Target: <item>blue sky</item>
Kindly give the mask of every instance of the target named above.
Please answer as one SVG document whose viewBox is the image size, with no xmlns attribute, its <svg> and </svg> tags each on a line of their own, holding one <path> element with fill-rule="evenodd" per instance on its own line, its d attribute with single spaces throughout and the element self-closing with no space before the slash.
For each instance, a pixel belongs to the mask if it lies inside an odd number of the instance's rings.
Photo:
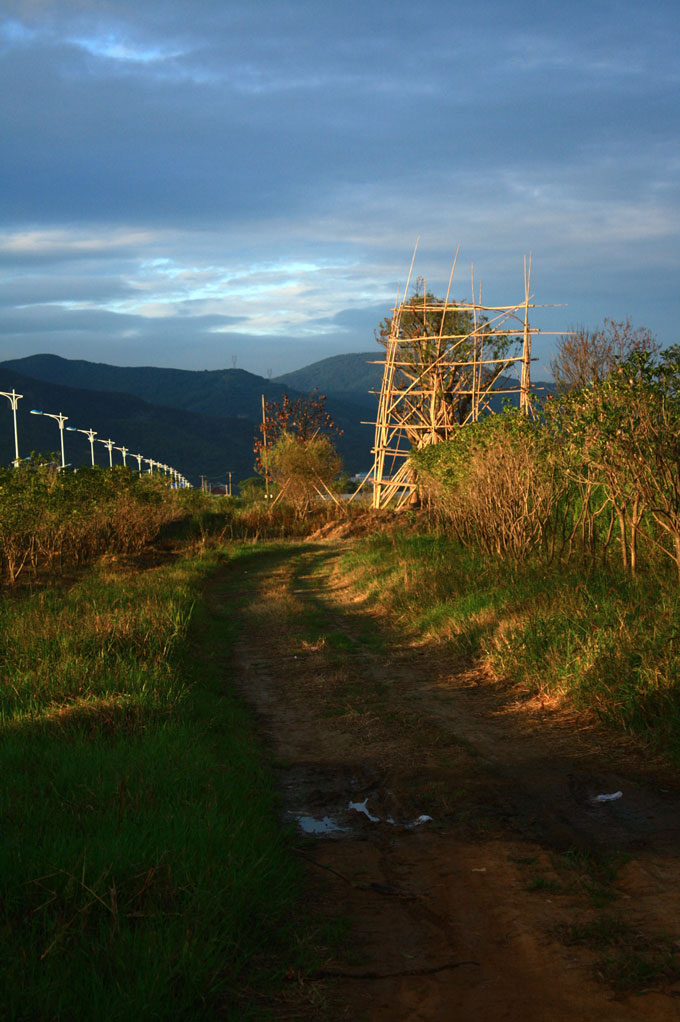
<svg viewBox="0 0 680 1022">
<path fill-rule="evenodd" d="M 452 295 L 469 298 L 471 265 L 488 304 L 514 303 L 523 295 L 523 256 L 532 252 L 534 301 L 554 307 L 535 312 L 534 324 L 554 331 L 630 316 L 635 326 L 648 326 L 664 344 L 677 342 L 680 203 L 679 5 L 674 2 L 437 2 L 301 0 L 134 0 L 4 0 L 0 10 L 1 124 L 0 359 L 44 352 L 123 365 L 147 364 L 199 369 L 238 367 L 275 375 L 339 352 L 371 350 L 374 328 L 393 302 L 420 236 L 415 272 L 443 294 L 457 247 L 461 246 Z M 549 362 L 549 342 L 536 346 L 543 366 Z"/>
</svg>

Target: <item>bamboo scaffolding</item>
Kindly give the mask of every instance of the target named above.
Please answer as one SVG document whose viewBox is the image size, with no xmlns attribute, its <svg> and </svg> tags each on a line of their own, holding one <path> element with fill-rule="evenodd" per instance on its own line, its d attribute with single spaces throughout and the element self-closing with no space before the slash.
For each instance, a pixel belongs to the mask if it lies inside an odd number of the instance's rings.
<svg viewBox="0 0 680 1022">
<path fill-rule="evenodd" d="M 364 479 L 373 485 L 372 506 L 377 510 L 393 504 L 397 509 L 416 496 L 416 483 L 408 459 L 410 450 L 451 439 L 457 431 L 490 411 L 494 397 L 516 395 L 521 411 L 531 415 L 532 336 L 559 334 L 530 326 L 528 310 L 538 308 L 531 293 L 531 256 L 524 258 L 524 300 L 510 305 L 483 304 L 481 284 L 477 288 L 471 267 L 472 301 L 451 302 L 450 297 L 458 251 L 454 260 L 445 300 L 430 298 L 423 280 L 423 296 L 407 298 L 417 248 L 416 244 L 403 297 L 394 304 L 384 360 L 374 363 L 383 365 L 383 375 L 375 422 L 367 423 L 375 427 L 374 466 Z M 444 333 L 450 313 L 469 318 L 470 332 Z M 411 336 L 402 336 L 402 324 L 415 315 L 423 317 Z M 520 347 L 520 353 L 510 353 L 513 344 Z"/>
</svg>

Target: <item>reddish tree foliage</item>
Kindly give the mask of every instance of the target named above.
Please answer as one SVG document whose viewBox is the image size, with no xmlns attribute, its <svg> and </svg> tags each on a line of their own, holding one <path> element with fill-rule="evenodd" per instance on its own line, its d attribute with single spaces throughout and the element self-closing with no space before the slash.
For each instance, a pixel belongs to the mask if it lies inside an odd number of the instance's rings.
<svg viewBox="0 0 680 1022">
<path fill-rule="evenodd" d="M 292 401 L 286 393 L 280 401 L 265 402 L 265 423 L 261 423 L 259 427 L 260 436 L 255 438 L 254 451 L 256 455 L 255 470 L 265 475 L 265 468 L 262 458 L 262 453 L 265 447 L 271 448 L 282 435 L 286 434 L 296 439 L 302 443 L 310 441 L 320 433 L 342 435 L 342 430 L 338 428 L 325 406 L 326 395 L 314 392 L 307 397 L 302 396 Z"/>
</svg>

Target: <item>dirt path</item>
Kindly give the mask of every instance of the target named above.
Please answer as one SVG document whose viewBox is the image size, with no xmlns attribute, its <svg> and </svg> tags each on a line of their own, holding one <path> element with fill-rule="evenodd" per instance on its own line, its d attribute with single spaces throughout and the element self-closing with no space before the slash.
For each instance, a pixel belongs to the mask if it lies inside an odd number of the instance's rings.
<svg viewBox="0 0 680 1022">
<path fill-rule="evenodd" d="M 499 690 L 468 666 L 449 662 L 442 647 L 398 645 L 389 635 L 388 623 L 365 609 L 337 568 L 340 546 L 313 545 L 258 550 L 226 572 L 211 598 L 232 601 L 245 626 L 237 650 L 236 679 L 257 712 L 276 759 L 286 818 L 300 827 L 300 854 L 308 866 L 308 897 L 322 915 L 348 920 L 348 937 L 330 952 L 312 980 L 291 984 L 290 998 L 277 1009 L 280 1018 L 375 1020 L 521 1020 L 525 1022 L 680 1019 L 680 973 L 672 967 L 680 931 L 680 789 L 663 765 L 576 717 Z M 621 791 L 622 797 L 605 803 L 592 800 Z"/>
</svg>

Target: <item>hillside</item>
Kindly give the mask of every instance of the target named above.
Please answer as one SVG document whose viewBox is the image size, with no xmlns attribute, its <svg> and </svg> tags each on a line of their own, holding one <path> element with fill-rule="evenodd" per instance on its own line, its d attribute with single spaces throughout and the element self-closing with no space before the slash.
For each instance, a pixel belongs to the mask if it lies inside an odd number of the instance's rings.
<svg viewBox="0 0 680 1022">
<path fill-rule="evenodd" d="M 195 485 L 199 485 L 201 473 L 223 482 L 227 471 L 232 471 L 234 481 L 252 475 L 253 454 L 252 446 L 256 423 L 242 419 L 211 417 L 151 404 L 135 396 L 66 386 L 32 379 L 0 366 L 0 390 L 22 393 L 17 416 L 20 456 L 25 457 L 34 449 L 46 453 L 59 451 L 60 441 L 57 421 L 29 414 L 32 408 L 68 415 L 68 426 L 97 430 L 98 440 L 112 438 L 118 446 L 126 445 L 130 451 L 172 465 Z M 9 464 L 14 456 L 14 435 L 10 402 L 3 398 L 0 403 L 0 463 Z M 66 431 L 65 436 L 66 460 L 73 465 L 90 464 L 90 446 L 86 435 Z M 103 444 L 95 443 L 95 456 L 98 464 L 108 465 L 108 451 Z M 121 463 L 121 453 L 114 451 L 115 463 Z"/>
<path fill-rule="evenodd" d="M 333 356 L 275 378 L 272 382 L 284 385 L 308 392 L 316 388 L 327 395 L 328 400 L 349 400 L 371 411 L 370 419 L 376 414 L 377 398 L 376 392 L 380 391 L 383 373 L 382 359 L 383 349 L 377 346 L 374 351 Z M 539 393 L 554 394 L 555 390 L 553 382 L 537 381 L 533 384 Z M 501 411 L 505 396 L 496 396 L 491 402 L 492 411 Z M 504 385 L 502 377 L 498 382 L 499 388 Z"/>
<path fill-rule="evenodd" d="M 293 398 L 299 397 L 299 391 L 240 369 L 201 371 L 112 366 L 80 360 L 63 359 L 53 355 L 37 355 L 0 363 L 1 389 L 36 394 L 29 406 L 27 398 L 19 404 L 19 415 L 27 419 L 26 434 L 31 441 L 20 446 L 22 450 L 58 448 L 58 430 L 53 422 L 54 436 L 41 418 L 27 414 L 31 406 L 70 415 L 70 424 L 96 429 L 101 437 L 109 435 L 127 446 L 139 446 L 143 454 L 174 465 L 195 483 L 202 473 L 222 482 L 226 471 L 231 470 L 235 479 L 253 474 L 253 443 L 261 422 L 263 392 L 268 401 L 280 401 L 286 391 Z M 343 434 L 336 441 L 348 472 L 364 471 L 371 461 L 372 428 L 361 424 L 367 417 L 365 408 L 330 397 L 326 407 Z M 5 462 L 11 459 L 11 414 L 4 398 L 0 407 L 0 454 Z M 7 428 L 2 429 L 3 415 L 7 420 Z M 182 456 L 188 467 L 179 464 Z"/>
<path fill-rule="evenodd" d="M 377 407 L 377 396 L 370 391 L 379 391 L 382 379 L 382 365 L 373 363 L 379 362 L 384 357 L 383 349 L 377 346 L 373 351 L 332 356 L 295 371 L 277 377 L 271 382 L 307 392 L 317 389 L 331 400 L 351 401 L 370 411 L 374 414 Z"/>
<path fill-rule="evenodd" d="M 331 362 L 356 359 L 351 355 L 329 359 L 289 375 L 300 378 L 296 384 L 283 377 L 272 381 L 241 369 L 207 370 L 186 370 L 149 367 L 122 367 L 83 360 L 72 360 L 49 354 L 38 354 L 0 363 L 1 368 L 13 369 L 28 377 L 75 387 L 132 394 L 152 403 L 212 416 L 260 419 L 262 393 L 267 399 L 279 401 L 286 392 L 308 393 L 316 387 L 334 395 L 334 418 L 344 420 L 339 424 L 346 430 L 349 422 L 357 416 L 357 407 L 343 408 L 348 399 L 338 398 L 338 390 L 345 390 L 355 396 L 366 395 L 361 385 L 352 385 L 353 373 L 349 368 L 341 374 L 330 372 L 329 376 L 337 376 L 342 386 L 322 387 L 314 380 L 319 374 L 316 367 Z M 358 355 L 356 364 L 366 369 L 364 355 Z M 376 374 L 365 374 L 368 382 Z M 307 371 L 310 379 L 309 385 L 304 379 Z"/>
<path fill-rule="evenodd" d="M 234 482 L 253 474 L 253 439 L 258 433 L 263 392 L 268 400 L 280 400 L 286 392 L 293 398 L 316 389 L 327 396 L 326 407 L 343 433 L 336 443 L 349 473 L 366 471 L 372 462 L 373 427 L 361 423 L 374 418 L 377 402 L 372 390 L 379 390 L 382 376 L 381 366 L 369 362 L 379 357 L 380 351 L 332 356 L 271 381 L 239 369 L 198 371 L 143 367 L 120 367 L 44 354 L 0 363 L 0 390 L 15 389 L 26 396 L 19 404 L 21 454 L 34 450 L 51 451 L 59 448 L 57 424 L 28 414 L 32 406 L 69 415 L 69 425 L 95 429 L 102 440 L 110 436 L 119 444 L 174 466 L 197 486 L 203 473 L 213 482 L 221 482 L 230 470 Z M 13 458 L 13 430 L 9 403 L 3 399 L 0 403 L 0 462 L 7 463 Z M 82 434 L 67 433 L 67 459 L 76 465 L 89 461 L 89 443 Z M 103 445 L 95 447 L 102 465 L 109 457 Z M 499 411 L 503 400 L 500 396 L 492 401 L 492 409 Z M 551 391 L 552 384 L 536 384 Z"/>
</svg>

